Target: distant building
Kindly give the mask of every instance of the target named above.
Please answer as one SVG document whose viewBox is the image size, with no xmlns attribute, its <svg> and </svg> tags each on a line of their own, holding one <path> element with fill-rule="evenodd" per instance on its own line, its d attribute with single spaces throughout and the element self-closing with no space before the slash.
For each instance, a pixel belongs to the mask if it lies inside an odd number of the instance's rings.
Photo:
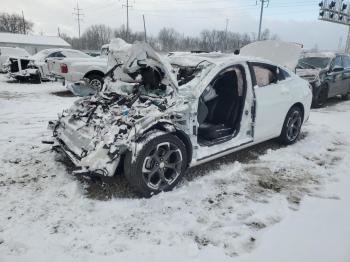
<svg viewBox="0 0 350 262">
<path fill-rule="evenodd" d="M 34 54 L 44 49 L 53 48 L 71 48 L 70 44 L 61 38 L 56 36 L 51 36 L 29 35 L 22 34 L 6 33 L 0 33 L 0 46 L 7 47 L 19 47 L 25 49 L 29 54 Z"/>
</svg>

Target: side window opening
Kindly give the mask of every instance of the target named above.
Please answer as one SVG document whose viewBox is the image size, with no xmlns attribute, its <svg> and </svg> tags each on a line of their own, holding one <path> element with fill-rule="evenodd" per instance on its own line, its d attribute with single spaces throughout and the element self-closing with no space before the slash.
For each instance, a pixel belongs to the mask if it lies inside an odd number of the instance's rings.
<svg viewBox="0 0 350 262">
<path fill-rule="evenodd" d="M 61 53 L 63 52 L 55 52 L 53 53 L 48 56 L 47 57 L 47 58 L 51 58 L 58 57 L 58 58 L 63 57 L 61 58 L 66 57 Z"/>
<path fill-rule="evenodd" d="M 282 81 L 290 77 L 290 74 L 286 71 L 280 68 L 276 69 L 278 70 L 278 80 L 281 81 Z"/>
<path fill-rule="evenodd" d="M 347 69 L 349 69 L 350 67 L 350 57 L 349 56 L 345 56 L 345 54 L 342 58 L 343 63 L 343 67 Z"/>
<path fill-rule="evenodd" d="M 263 65 L 253 65 L 253 69 L 255 76 L 257 85 L 260 87 L 268 86 L 268 85 L 277 83 L 278 79 L 279 80 L 277 67 L 271 67 Z"/>
<path fill-rule="evenodd" d="M 199 125 L 198 132 L 198 139 L 199 143 L 203 144 L 217 141 L 226 137 L 231 137 L 238 134 L 244 105 L 244 98 L 246 83 L 244 69 L 239 66 L 235 66 L 222 71 L 205 90 L 199 99 L 198 112 L 198 117 L 197 117 Z"/>
<path fill-rule="evenodd" d="M 337 67 L 343 67 L 343 64 L 341 56 L 337 56 L 336 59 L 335 57 L 332 63 L 332 67 L 331 65 L 332 68 L 339 66 Z"/>
</svg>

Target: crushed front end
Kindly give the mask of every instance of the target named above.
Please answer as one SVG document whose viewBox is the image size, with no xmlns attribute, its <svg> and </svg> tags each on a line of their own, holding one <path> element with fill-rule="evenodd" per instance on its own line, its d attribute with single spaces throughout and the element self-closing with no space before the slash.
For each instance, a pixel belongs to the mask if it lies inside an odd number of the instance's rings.
<svg viewBox="0 0 350 262">
<path fill-rule="evenodd" d="M 159 120 L 166 118 L 166 111 L 173 103 L 170 97 L 164 97 L 154 98 L 134 93 L 127 95 L 118 94 L 114 92 L 100 93 L 94 96 L 80 99 L 68 110 L 64 111 L 57 121 L 51 123 L 55 140 L 54 148 L 64 152 L 79 169 L 82 172 L 92 172 L 107 176 L 113 176 L 122 156 L 127 150 L 131 150 L 135 140 Z"/>
</svg>

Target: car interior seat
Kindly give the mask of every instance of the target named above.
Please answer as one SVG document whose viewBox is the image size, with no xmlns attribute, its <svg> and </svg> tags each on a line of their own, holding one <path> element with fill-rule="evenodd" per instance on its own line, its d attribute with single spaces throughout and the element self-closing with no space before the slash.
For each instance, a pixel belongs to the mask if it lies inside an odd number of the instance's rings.
<svg viewBox="0 0 350 262">
<path fill-rule="evenodd" d="M 206 140 L 213 140 L 231 135 L 235 132 L 235 120 L 237 119 L 239 104 L 239 100 L 237 84 L 237 74 L 234 69 L 226 72 L 210 87 L 216 92 L 216 96 L 208 101 L 205 96 L 200 98 L 198 112 L 198 121 L 199 123 L 198 136 Z"/>
</svg>

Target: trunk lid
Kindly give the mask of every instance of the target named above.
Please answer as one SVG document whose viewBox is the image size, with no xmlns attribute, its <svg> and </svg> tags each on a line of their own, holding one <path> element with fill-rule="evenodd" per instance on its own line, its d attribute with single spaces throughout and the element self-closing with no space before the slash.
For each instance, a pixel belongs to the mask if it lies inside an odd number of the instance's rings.
<svg viewBox="0 0 350 262">
<path fill-rule="evenodd" d="M 282 41 L 269 40 L 267 41 L 260 41 L 249 44 L 245 46 L 241 49 L 240 54 L 244 56 L 259 57 L 263 59 L 270 60 L 270 61 L 283 66 L 289 69 L 294 71 L 298 63 L 299 58 L 301 57 L 302 49 L 302 45 L 295 43 L 282 42 Z"/>
</svg>

